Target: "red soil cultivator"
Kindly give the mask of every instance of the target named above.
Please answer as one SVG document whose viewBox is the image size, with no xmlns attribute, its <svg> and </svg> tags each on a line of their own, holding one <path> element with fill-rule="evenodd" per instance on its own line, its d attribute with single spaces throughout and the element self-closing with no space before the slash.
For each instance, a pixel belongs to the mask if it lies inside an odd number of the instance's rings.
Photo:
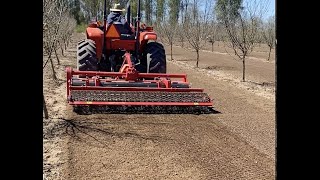
<svg viewBox="0 0 320 180">
<path fill-rule="evenodd" d="M 166 74 L 166 61 L 164 48 L 161 44 L 155 41 L 157 37 L 152 27 L 140 28 L 140 0 L 138 0 L 138 6 L 137 17 L 132 28 L 133 33 L 123 34 L 121 31 L 122 28 L 120 24 L 113 24 L 106 26 L 106 17 L 104 20 L 104 25 L 100 27 L 99 22 L 94 22 L 90 24 L 86 31 L 87 39 L 79 42 L 77 52 L 77 71 L 67 66 L 67 95 L 68 103 L 74 107 L 74 111 L 80 114 L 103 113 L 133 113 L 137 112 L 152 113 L 208 113 L 213 112 L 212 106 L 213 104 L 209 96 L 199 88 L 191 88 L 187 81 L 186 74 Z M 130 0 L 127 7 L 127 20 L 130 25 Z M 105 18 L 106 16 L 106 7 L 105 9 Z"/>
<path fill-rule="evenodd" d="M 209 113 L 211 109 L 212 103 L 210 97 L 199 88 L 191 88 L 186 80 L 186 74 L 171 74 L 149 73 L 138 73 L 133 66 L 130 67 L 130 59 L 129 57 L 119 72 L 74 71 L 70 68 L 67 68 L 67 94 L 69 104 L 74 106 L 74 110 L 79 113 L 105 112 L 116 112 L 120 113 L 137 112 L 164 113 L 171 113 L 175 112 L 184 113 Z M 176 81 L 171 80 L 172 78 L 177 79 Z M 77 75 L 86 77 L 77 77 Z"/>
</svg>

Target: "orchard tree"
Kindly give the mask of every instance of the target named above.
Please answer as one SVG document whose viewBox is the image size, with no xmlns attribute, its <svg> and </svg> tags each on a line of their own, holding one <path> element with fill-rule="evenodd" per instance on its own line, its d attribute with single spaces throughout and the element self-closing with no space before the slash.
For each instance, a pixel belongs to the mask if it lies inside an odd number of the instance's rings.
<svg viewBox="0 0 320 180">
<path fill-rule="evenodd" d="M 228 38 L 230 42 L 230 47 L 234 50 L 234 54 L 242 61 L 243 67 L 242 81 L 245 81 L 245 67 L 246 58 L 252 51 L 258 30 L 259 18 L 261 20 L 262 14 L 266 12 L 267 4 L 267 0 L 247 0 L 244 7 L 242 0 L 217 0 L 215 8 L 217 15 L 218 19 L 224 26 Z"/>
<path fill-rule="evenodd" d="M 199 61 L 200 57 L 199 53 L 201 48 L 204 46 L 209 33 L 208 29 L 210 28 L 209 18 L 210 14 L 209 12 L 210 6 L 210 0 L 205 0 L 205 6 L 204 12 L 200 10 L 198 1 L 194 0 L 189 13 L 187 12 L 186 24 L 185 27 L 184 31 L 186 35 L 187 40 L 192 47 L 196 52 L 197 57 L 196 58 L 196 67 L 199 67 Z"/>
<path fill-rule="evenodd" d="M 276 40 L 275 33 L 275 17 L 273 16 L 269 18 L 268 21 L 263 29 L 263 37 L 265 41 L 269 48 L 268 59 L 267 59 L 269 62 L 270 58 L 270 54 L 273 47 L 274 49 L 275 43 L 275 38 Z"/>
</svg>

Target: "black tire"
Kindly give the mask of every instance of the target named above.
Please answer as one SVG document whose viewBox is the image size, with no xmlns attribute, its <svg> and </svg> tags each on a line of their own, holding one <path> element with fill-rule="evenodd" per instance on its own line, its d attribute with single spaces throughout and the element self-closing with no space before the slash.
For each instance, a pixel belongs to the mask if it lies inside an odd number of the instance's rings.
<svg viewBox="0 0 320 180">
<path fill-rule="evenodd" d="M 146 46 L 146 56 L 147 64 L 149 64 L 149 73 L 166 73 L 166 57 L 165 50 L 162 44 L 161 44 L 157 42 L 149 42 Z"/>
<path fill-rule="evenodd" d="M 79 42 L 77 48 L 77 69 L 80 71 L 94 71 L 98 70 L 98 61 L 96 53 L 96 48 L 94 40 L 86 39 Z"/>
</svg>

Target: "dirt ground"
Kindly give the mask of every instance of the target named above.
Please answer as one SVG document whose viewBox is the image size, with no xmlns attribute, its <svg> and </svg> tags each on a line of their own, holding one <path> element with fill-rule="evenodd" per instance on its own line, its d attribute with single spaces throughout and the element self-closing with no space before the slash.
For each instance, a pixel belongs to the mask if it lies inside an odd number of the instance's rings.
<svg viewBox="0 0 320 180">
<path fill-rule="evenodd" d="M 208 52 L 201 52 L 200 61 L 201 68 L 194 68 L 194 62 L 195 53 L 187 49 L 174 47 L 174 61 L 168 61 L 168 73 L 186 73 L 193 87 L 203 88 L 213 98 L 215 110 L 219 112 L 215 114 L 197 115 L 184 114 L 146 115 L 140 114 L 76 115 L 66 101 L 65 67 L 70 66 L 76 68 L 76 44 L 80 39 L 84 38 L 84 34 L 76 33 L 64 57 L 60 56 L 61 65 L 56 65 L 58 79 L 57 83 L 52 83 L 49 65 L 43 74 L 44 82 L 44 92 L 50 116 L 49 120 L 43 119 L 43 179 L 73 179 L 77 180 L 86 179 L 217 179 L 221 180 L 240 179 L 275 179 L 275 105 L 274 90 L 275 74 L 274 69 L 275 64 L 257 59 L 248 59 L 248 83 L 240 82 L 241 74 L 241 63 L 223 54 Z M 167 58 L 170 58 L 168 48 L 166 47 Z M 215 66 L 208 70 L 207 66 Z"/>
</svg>

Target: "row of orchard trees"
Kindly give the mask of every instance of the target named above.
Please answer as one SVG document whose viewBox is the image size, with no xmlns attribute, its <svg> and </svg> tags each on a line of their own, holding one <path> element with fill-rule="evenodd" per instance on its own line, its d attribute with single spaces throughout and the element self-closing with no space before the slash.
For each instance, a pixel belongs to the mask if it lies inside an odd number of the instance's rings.
<svg viewBox="0 0 320 180">
<path fill-rule="evenodd" d="M 55 68 L 55 64 L 61 65 L 60 63 L 57 51 L 61 51 L 62 56 L 68 45 L 71 40 L 71 36 L 76 26 L 76 21 L 73 17 L 70 12 L 70 8 L 71 4 L 66 0 L 43 0 L 43 53 L 45 58 L 43 58 L 43 70 L 49 63 L 52 71 L 52 79 L 57 80 Z M 44 95 L 43 96 L 43 102 L 44 114 L 45 118 L 48 118 L 48 112 L 46 106 Z M 53 56 L 55 56 L 56 61 L 54 62 Z"/>
<path fill-rule="evenodd" d="M 43 67 L 44 68 L 50 63 L 51 66 L 53 79 L 55 80 L 57 79 L 54 67 L 54 64 L 52 56 L 55 55 L 57 62 L 58 66 L 60 63 L 57 51 L 60 50 L 63 56 L 68 44 L 71 40 L 71 36 L 76 26 L 76 21 L 70 13 L 70 3 L 66 0 L 43 0 L 43 53 L 48 58 L 44 58 Z"/>
<path fill-rule="evenodd" d="M 266 20 L 264 20 L 267 13 L 270 1 L 266 0 L 142 0 L 144 3 L 143 19 L 149 25 L 153 25 L 163 41 L 171 46 L 171 60 L 172 58 L 172 47 L 175 42 L 179 41 L 182 47 L 187 43 L 195 50 L 197 57 L 196 65 L 198 68 L 199 62 L 199 55 L 200 51 L 208 41 L 211 43 L 213 52 L 213 46 L 216 41 L 222 41 L 233 50 L 235 55 L 243 62 L 243 76 L 242 80 L 245 81 L 245 66 L 246 58 L 252 51 L 254 46 L 263 43 L 268 45 L 269 49 L 268 61 L 270 58 L 270 53 L 275 45 L 275 16 L 270 17 Z"/>
</svg>

